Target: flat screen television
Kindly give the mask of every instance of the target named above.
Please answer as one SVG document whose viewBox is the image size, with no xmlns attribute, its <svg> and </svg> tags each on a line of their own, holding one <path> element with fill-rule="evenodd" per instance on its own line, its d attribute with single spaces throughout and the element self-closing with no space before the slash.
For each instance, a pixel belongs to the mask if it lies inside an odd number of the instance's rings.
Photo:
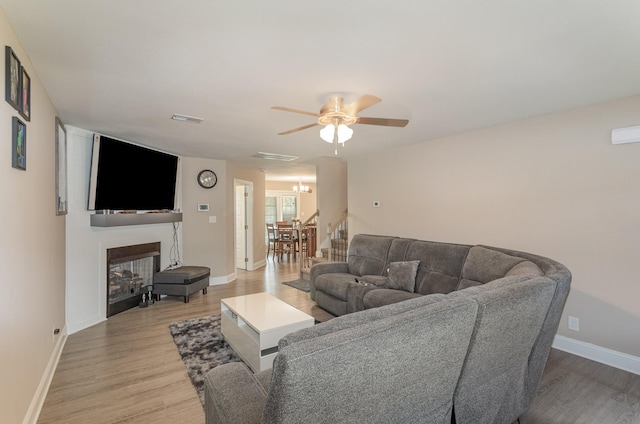
<svg viewBox="0 0 640 424">
<path fill-rule="evenodd" d="M 98 134 L 94 134 L 90 177 L 88 207 L 89 210 L 136 210 L 164 210 L 175 211 L 177 177 L 179 157 L 174 155 L 111 138 Z"/>
</svg>

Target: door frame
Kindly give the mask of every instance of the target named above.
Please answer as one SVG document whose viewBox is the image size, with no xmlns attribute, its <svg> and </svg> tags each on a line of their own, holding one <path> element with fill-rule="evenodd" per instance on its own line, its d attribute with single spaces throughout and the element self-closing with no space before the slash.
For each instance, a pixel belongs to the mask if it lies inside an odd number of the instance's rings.
<svg viewBox="0 0 640 424">
<path fill-rule="evenodd" d="M 237 254 L 237 244 L 236 237 L 238 229 L 236 223 L 236 218 L 239 213 L 243 214 L 245 219 L 244 220 L 247 228 L 245 230 L 245 253 L 247 260 L 245 263 L 245 269 L 250 271 L 254 270 L 253 233 L 255 224 L 253 219 L 254 187 L 253 182 L 234 178 L 234 231 L 233 244 L 234 264 L 237 268 L 238 261 Z M 237 210 L 237 188 L 241 186 L 244 187 L 244 193 L 246 193 L 244 205 L 244 210 Z"/>
</svg>

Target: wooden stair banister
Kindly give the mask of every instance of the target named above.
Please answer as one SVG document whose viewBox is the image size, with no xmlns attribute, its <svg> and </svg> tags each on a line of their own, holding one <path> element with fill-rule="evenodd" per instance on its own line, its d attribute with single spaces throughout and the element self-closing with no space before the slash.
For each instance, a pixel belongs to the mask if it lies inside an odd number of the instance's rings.
<svg viewBox="0 0 640 424">
<path fill-rule="evenodd" d="M 346 262 L 347 258 L 348 246 L 348 212 L 346 209 L 334 222 L 334 224 L 329 223 L 327 227 L 327 233 L 329 240 L 328 257 L 328 261 L 333 262 Z"/>
<path fill-rule="evenodd" d="M 314 214 L 305 221 L 299 224 L 299 230 L 298 232 L 300 240 L 300 258 L 299 277 L 303 278 L 304 274 L 307 273 L 311 265 L 310 262 L 311 258 L 315 257 L 315 253 L 317 249 L 317 226 L 319 213 L 318 209 Z"/>
</svg>

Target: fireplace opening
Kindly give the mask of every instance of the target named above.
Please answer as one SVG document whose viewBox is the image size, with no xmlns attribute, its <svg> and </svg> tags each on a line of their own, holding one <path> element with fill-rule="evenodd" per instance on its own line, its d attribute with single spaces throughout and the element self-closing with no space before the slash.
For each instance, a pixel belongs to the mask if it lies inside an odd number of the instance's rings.
<svg viewBox="0 0 640 424">
<path fill-rule="evenodd" d="M 109 317 L 139 305 L 143 296 L 148 296 L 151 291 L 153 282 L 153 275 L 160 270 L 160 242 L 148 243 L 107 249 L 107 317 Z"/>
</svg>

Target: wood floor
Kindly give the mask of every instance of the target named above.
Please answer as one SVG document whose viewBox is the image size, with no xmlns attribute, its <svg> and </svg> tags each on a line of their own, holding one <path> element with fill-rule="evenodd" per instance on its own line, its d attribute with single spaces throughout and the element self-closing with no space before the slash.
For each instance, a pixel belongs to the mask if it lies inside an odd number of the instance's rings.
<svg viewBox="0 0 640 424">
<path fill-rule="evenodd" d="M 111 317 L 106 321 L 69 336 L 43 407 L 38 423 L 92 424 L 135 423 L 204 423 L 204 412 L 168 330 L 169 322 L 220 313 L 220 299 L 249 293 L 268 292 L 322 321 L 330 316 L 314 304 L 306 293 L 281 284 L 281 282 L 297 279 L 297 263 L 268 261 L 267 267 L 251 272 L 238 271 L 238 279 L 232 283 L 210 287 L 206 295 L 196 294 L 187 305 L 178 298 L 167 298 L 147 308 L 136 308 Z M 530 409 L 521 419 L 521 424 L 609 423 L 640 424 L 640 376 L 625 372 L 553 349 L 536 400 Z"/>
</svg>

